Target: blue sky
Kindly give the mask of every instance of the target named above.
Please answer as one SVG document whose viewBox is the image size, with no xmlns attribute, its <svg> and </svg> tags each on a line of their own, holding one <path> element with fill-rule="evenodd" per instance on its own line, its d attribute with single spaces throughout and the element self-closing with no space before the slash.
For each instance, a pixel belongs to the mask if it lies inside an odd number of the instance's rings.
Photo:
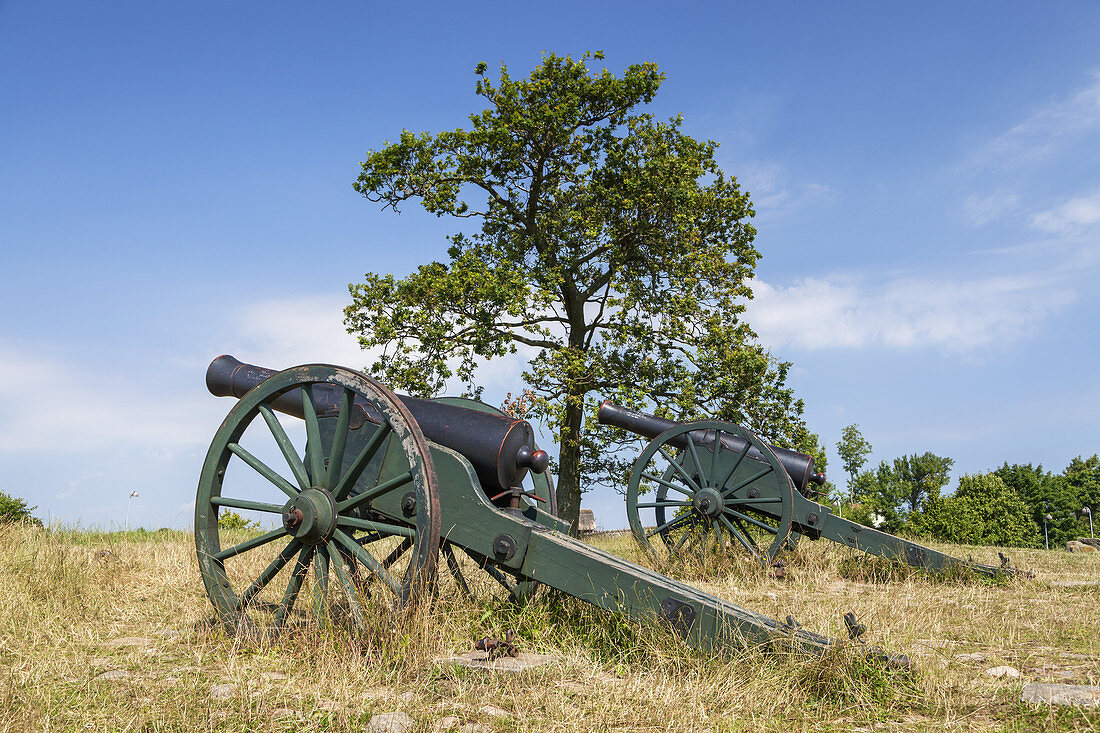
<svg viewBox="0 0 1100 733">
<path fill-rule="evenodd" d="M 480 105 L 473 93 L 474 65 L 483 60 L 524 75 L 546 51 L 575 54 L 602 48 L 612 69 L 655 60 L 669 76 L 650 110 L 661 118 L 683 113 L 688 133 L 720 142 L 719 160 L 753 195 L 762 261 L 748 318 L 766 345 L 795 366 L 790 379 L 807 404 L 807 420 L 828 446 L 854 421 L 874 446 L 872 462 L 926 449 L 956 459 L 954 478 L 1010 462 L 1034 462 L 1059 471 L 1074 456 L 1100 451 L 1096 281 L 1100 275 L 1100 7 L 1094 3 L 565 3 L 399 4 L 0 2 L 0 462 L 5 490 L 28 499 L 44 518 L 87 526 L 121 526 L 132 490 L 131 525 L 188 527 L 201 458 L 230 403 L 207 395 L 202 378 L 208 360 L 223 352 L 276 368 L 317 360 L 359 366 L 366 362 L 340 323 L 347 285 L 368 271 L 404 273 L 445 253 L 444 235 L 456 226 L 415 212 L 382 213 L 350 188 L 364 153 L 407 129 L 436 131 L 461 126 Z M 617 494 L 594 492 L 585 499 L 606 527 L 625 526 L 625 510 Z M 519 363 L 492 365 L 490 399 L 518 388 Z M 835 456 L 829 473 L 843 479 Z"/>
</svg>

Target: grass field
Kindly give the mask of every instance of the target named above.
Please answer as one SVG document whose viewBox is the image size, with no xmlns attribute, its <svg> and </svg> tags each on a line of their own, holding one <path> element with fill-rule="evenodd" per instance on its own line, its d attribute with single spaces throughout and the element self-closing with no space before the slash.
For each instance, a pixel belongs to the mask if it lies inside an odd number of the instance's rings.
<svg viewBox="0 0 1100 733">
<path fill-rule="evenodd" d="M 306 625 L 276 641 L 246 642 L 226 635 L 215 623 L 202 587 L 190 534 L 165 530 L 154 533 L 75 533 L 0 526 L 0 730 L 363 731 L 374 714 L 402 711 L 415 720 L 416 730 L 723 730 L 1098 730 L 1100 710 L 1033 708 L 1019 702 L 1021 686 L 1030 680 L 1100 685 L 1100 586 L 1064 582 L 1100 580 L 1100 554 L 1009 550 L 1015 565 L 1034 571 L 1036 577 L 997 584 L 969 579 L 931 579 L 869 563 L 831 542 L 802 543 L 780 581 L 745 560 L 718 561 L 710 578 L 695 568 L 681 578 L 743 607 L 778 618 L 794 616 L 808 630 L 844 637 L 842 614 L 851 609 L 868 626 L 868 642 L 912 657 L 916 672 L 887 671 L 868 663 L 850 647 L 823 659 L 789 658 L 757 653 L 710 657 L 694 652 L 665 630 L 618 619 L 580 603 L 543 593 L 521 608 L 507 602 L 499 585 L 477 573 L 474 602 L 462 599 L 442 572 L 438 602 L 408 619 L 376 618 L 366 634 L 354 636 L 341 629 Z M 474 638 L 502 635 L 514 627 L 523 651 L 554 656 L 550 664 L 518 675 L 469 670 L 436 660 L 471 649 Z M 600 537 L 591 541 L 628 559 L 639 560 L 630 537 Z M 991 548 L 948 547 L 951 553 L 990 562 L 996 555 Z M 993 678 L 985 670 L 1007 664 L 1022 676 Z"/>
</svg>

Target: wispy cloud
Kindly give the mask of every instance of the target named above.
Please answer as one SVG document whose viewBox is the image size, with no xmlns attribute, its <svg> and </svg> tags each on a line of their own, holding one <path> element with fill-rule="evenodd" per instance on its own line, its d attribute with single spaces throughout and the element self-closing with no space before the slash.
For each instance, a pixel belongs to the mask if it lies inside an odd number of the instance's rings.
<svg viewBox="0 0 1100 733">
<path fill-rule="evenodd" d="M 749 304 L 747 318 L 768 347 L 792 346 L 805 349 L 861 348 L 877 346 L 900 349 L 937 348 L 953 352 L 970 352 L 1014 342 L 1033 332 L 1047 316 L 1068 304 L 1074 298 L 1070 290 L 1052 287 L 1048 276 L 1020 276 L 951 281 L 926 278 L 901 278 L 883 283 L 860 278 L 806 278 L 787 287 L 775 287 L 757 280 L 753 285 L 755 299 Z"/>
<path fill-rule="evenodd" d="M 1052 209 L 1040 212 L 1032 216 L 1031 225 L 1042 231 L 1057 235 L 1072 236 L 1083 234 L 1100 224 L 1100 190 L 1091 194 L 1075 197 Z"/>
<path fill-rule="evenodd" d="M 1041 162 L 1060 151 L 1079 137 L 1100 130 L 1100 73 L 1094 72 L 1091 85 L 1067 97 L 1055 100 L 1037 109 L 1024 119 L 996 137 L 980 148 L 973 157 L 971 163 L 978 167 L 990 166 L 1009 168 Z"/>
<path fill-rule="evenodd" d="M 811 181 L 803 182 L 792 182 L 784 164 L 777 161 L 761 162 L 740 163 L 736 168 L 738 180 L 751 195 L 752 201 L 760 220 L 769 220 L 793 213 L 805 207 L 818 202 L 836 200 L 837 192 L 826 184 Z"/>
</svg>

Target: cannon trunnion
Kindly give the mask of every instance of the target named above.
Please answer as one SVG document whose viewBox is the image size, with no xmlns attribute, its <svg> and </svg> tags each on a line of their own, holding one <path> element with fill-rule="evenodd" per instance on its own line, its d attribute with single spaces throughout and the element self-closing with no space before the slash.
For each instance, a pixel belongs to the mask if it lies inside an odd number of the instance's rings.
<svg viewBox="0 0 1100 733">
<path fill-rule="evenodd" d="M 275 373 L 222 357 L 212 367 L 207 380 L 213 392 L 240 397 L 214 437 L 203 466 L 196 499 L 195 532 L 199 564 L 207 592 L 227 627 L 282 629 L 320 618 L 362 626 L 370 614 L 389 613 L 431 595 L 441 554 L 459 589 L 468 592 L 457 556 L 461 552 L 519 597 L 539 582 L 597 606 L 650 623 L 667 623 L 692 645 L 705 650 L 765 645 L 820 654 L 836 642 L 757 614 L 567 536 L 568 527 L 532 495 L 544 489 L 523 490 L 511 484 L 522 471 L 539 480 L 545 461 L 533 441 L 509 442 L 517 420 L 450 422 L 460 407 L 399 397 L 360 372 L 327 365 L 306 365 Z M 219 513 L 228 509 L 258 513 L 276 526 L 259 534 L 244 534 L 219 527 Z M 789 478 L 769 448 L 760 444 L 774 485 L 793 492 Z M 494 432 L 489 436 L 454 435 L 476 424 Z M 492 500 L 499 488 L 511 489 L 506 506 Z M 289 430 L 277 412 L 301 418 Z M 687 430 L 716 430 L 701 423 Z"/>
</svg>

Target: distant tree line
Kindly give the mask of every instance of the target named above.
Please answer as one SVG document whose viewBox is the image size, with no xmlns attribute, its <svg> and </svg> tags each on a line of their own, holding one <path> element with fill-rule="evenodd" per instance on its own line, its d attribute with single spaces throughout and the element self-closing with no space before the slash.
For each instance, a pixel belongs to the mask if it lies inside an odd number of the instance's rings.
<svg viewBox="0 0 1100 733">
<path fill-rule="evenodd" d="M 1041 465 L 1004 463 L 1001 467 L 988 472 L 961 476 L 953 493 L 943 496 L 954 460 L 928 452 L 903 456 L 863 470 L 872 447 L 854 424 L 845 428 L 837 447 L 849 479 L 847 493 L 835 492 L 831 498 L 838 511 L 846 518 L 890 532 L 955 543 L 1028 547 L 1044 547 L 1044 517 L 1050 547 L 1060 546 L 1070 540 L 1089 533 L 1089 517 L 1082 509 L 1095 510 L 1100 501 L 1100 456 L 1074 458 L 1060 474 L 1047 471 Z"/>
</svg>

